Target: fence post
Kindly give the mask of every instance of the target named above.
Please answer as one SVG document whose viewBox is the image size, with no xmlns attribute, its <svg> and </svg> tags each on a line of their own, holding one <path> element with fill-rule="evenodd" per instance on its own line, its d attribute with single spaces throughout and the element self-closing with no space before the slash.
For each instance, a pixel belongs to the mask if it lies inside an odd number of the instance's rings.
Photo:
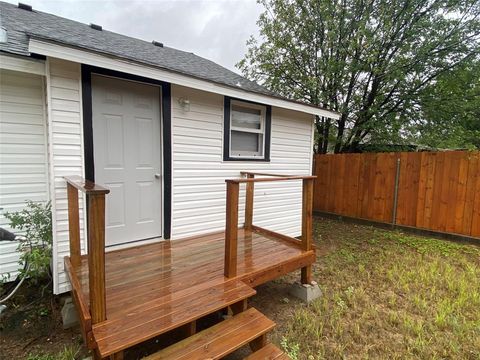
<svg viewBox="0 0 480 360">
<path fill-rule="evenodd" d="M 394 191 L 394 198 L 392 216 L 392 224 L 395 225 L 396 223 L 397 212 L 398 198 L 399 180 L 400 178 L 401 160 L 399 156 L 396 161 L 396 173 Z"/>
<path fill-rule="evenodd" d="M 231 180 L 227 180 L 226 209 L 225 239 L 225 249 L 224 270 L 224 274 L 227 278 L 231 278 L 237 276 L 237 248 L 238 226 L 238 210 L 239 188 L 239 183 Z"/>
</svg>

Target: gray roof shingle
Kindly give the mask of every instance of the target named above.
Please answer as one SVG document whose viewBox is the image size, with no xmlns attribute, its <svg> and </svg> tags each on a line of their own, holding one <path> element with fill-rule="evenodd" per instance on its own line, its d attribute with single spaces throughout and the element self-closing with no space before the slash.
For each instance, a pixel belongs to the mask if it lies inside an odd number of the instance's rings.
<svg viewBox="0 0 480 360">
<path fill-rule="evenodd" d="M 241 76 L 211 61 L 191 53 L 167 47 L 156 46 L 149 42 L 133 38 L 105 30 L 99 31 L 93 29 L 88 25 L 36 10 L 30 11 L 18 8 L 15 4 L 0 2 L 0 26 L 7 30 L 8 38 L 7 43 L 0 43 L 0 51 L 29 56 L 28 46 L 29 40 L 29 35 L 114 56 L 135 61 L 209 81 L 226 85 L 248 91 L 272 96 L 276 95 L 260 85 Z"/>
</svg>

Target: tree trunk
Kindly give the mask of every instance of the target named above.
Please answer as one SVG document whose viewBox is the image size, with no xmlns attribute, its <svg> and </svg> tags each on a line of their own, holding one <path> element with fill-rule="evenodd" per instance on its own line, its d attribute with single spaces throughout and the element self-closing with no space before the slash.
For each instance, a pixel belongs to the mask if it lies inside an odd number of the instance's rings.
<svg viewBox="0 0 480 360">
<path fill-rule="evenodd" d="M 334 153 L 339 153 L 342 151 L 343 145 L 343 139 L 345 127 L 346 120 L 346 116 L 347 115 L 343 114 L 342 115 L 338 121 L 338 127 L 336 141 L 334 151 Z"/>
</svg>

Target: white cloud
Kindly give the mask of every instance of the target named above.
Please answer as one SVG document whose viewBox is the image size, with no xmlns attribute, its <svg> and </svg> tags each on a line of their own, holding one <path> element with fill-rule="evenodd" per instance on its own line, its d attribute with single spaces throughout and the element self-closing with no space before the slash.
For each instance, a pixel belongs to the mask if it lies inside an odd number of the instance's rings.
<svg viewBox="0 0 480 360">
<path fill-rule="evenodd" d="M 239 72 L 234 67 L 236 63 L 242 59 L 246 51 L 246 42 L 250 35 L 258 36 L 258 30 L 256 22 L 263 8 L 253 0 L 182 0 L 178 1 L 148 0 L 134 0 L 130 1 L 122 0 L 93 1 L 53 0 L 21 0 L 31 5 L 35 9 L 85 23 L 94 23 L 100 25 L 105 29 L 149 41 L 156 40 L 168 46 L 191 52 L 214 61 L 230 69 Z"/>
</svg>

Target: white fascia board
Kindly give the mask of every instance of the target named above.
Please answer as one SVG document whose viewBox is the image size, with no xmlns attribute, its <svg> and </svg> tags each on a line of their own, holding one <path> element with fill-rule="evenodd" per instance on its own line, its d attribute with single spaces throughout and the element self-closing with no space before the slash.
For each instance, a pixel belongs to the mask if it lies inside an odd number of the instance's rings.
<svg viewBox="0 0 480 360">
<path fill-rule="evenodd" d="M 70 61 L 114 70 L 178 85 L 250 101 L 287 109 L 334 119 L 339 119 L 340 114 L 327 110 L 263 95 L 254 93 L 239 89 L 235 89 L 215 83 L 145 65 L 88 51 L 42 40 L 31 38 L 29 44 L 29 52 Z"/>
<path fill-rule="evenodd" d="M 0 54 L 0 68 L 3 69 L 16 71 L 44 76 L 46 75 L 45 68 L 45 62 L 42 60 L 33 59 L 23 56 L 9 55 L 2 53 L 4 54 Z"/>
</svg>

